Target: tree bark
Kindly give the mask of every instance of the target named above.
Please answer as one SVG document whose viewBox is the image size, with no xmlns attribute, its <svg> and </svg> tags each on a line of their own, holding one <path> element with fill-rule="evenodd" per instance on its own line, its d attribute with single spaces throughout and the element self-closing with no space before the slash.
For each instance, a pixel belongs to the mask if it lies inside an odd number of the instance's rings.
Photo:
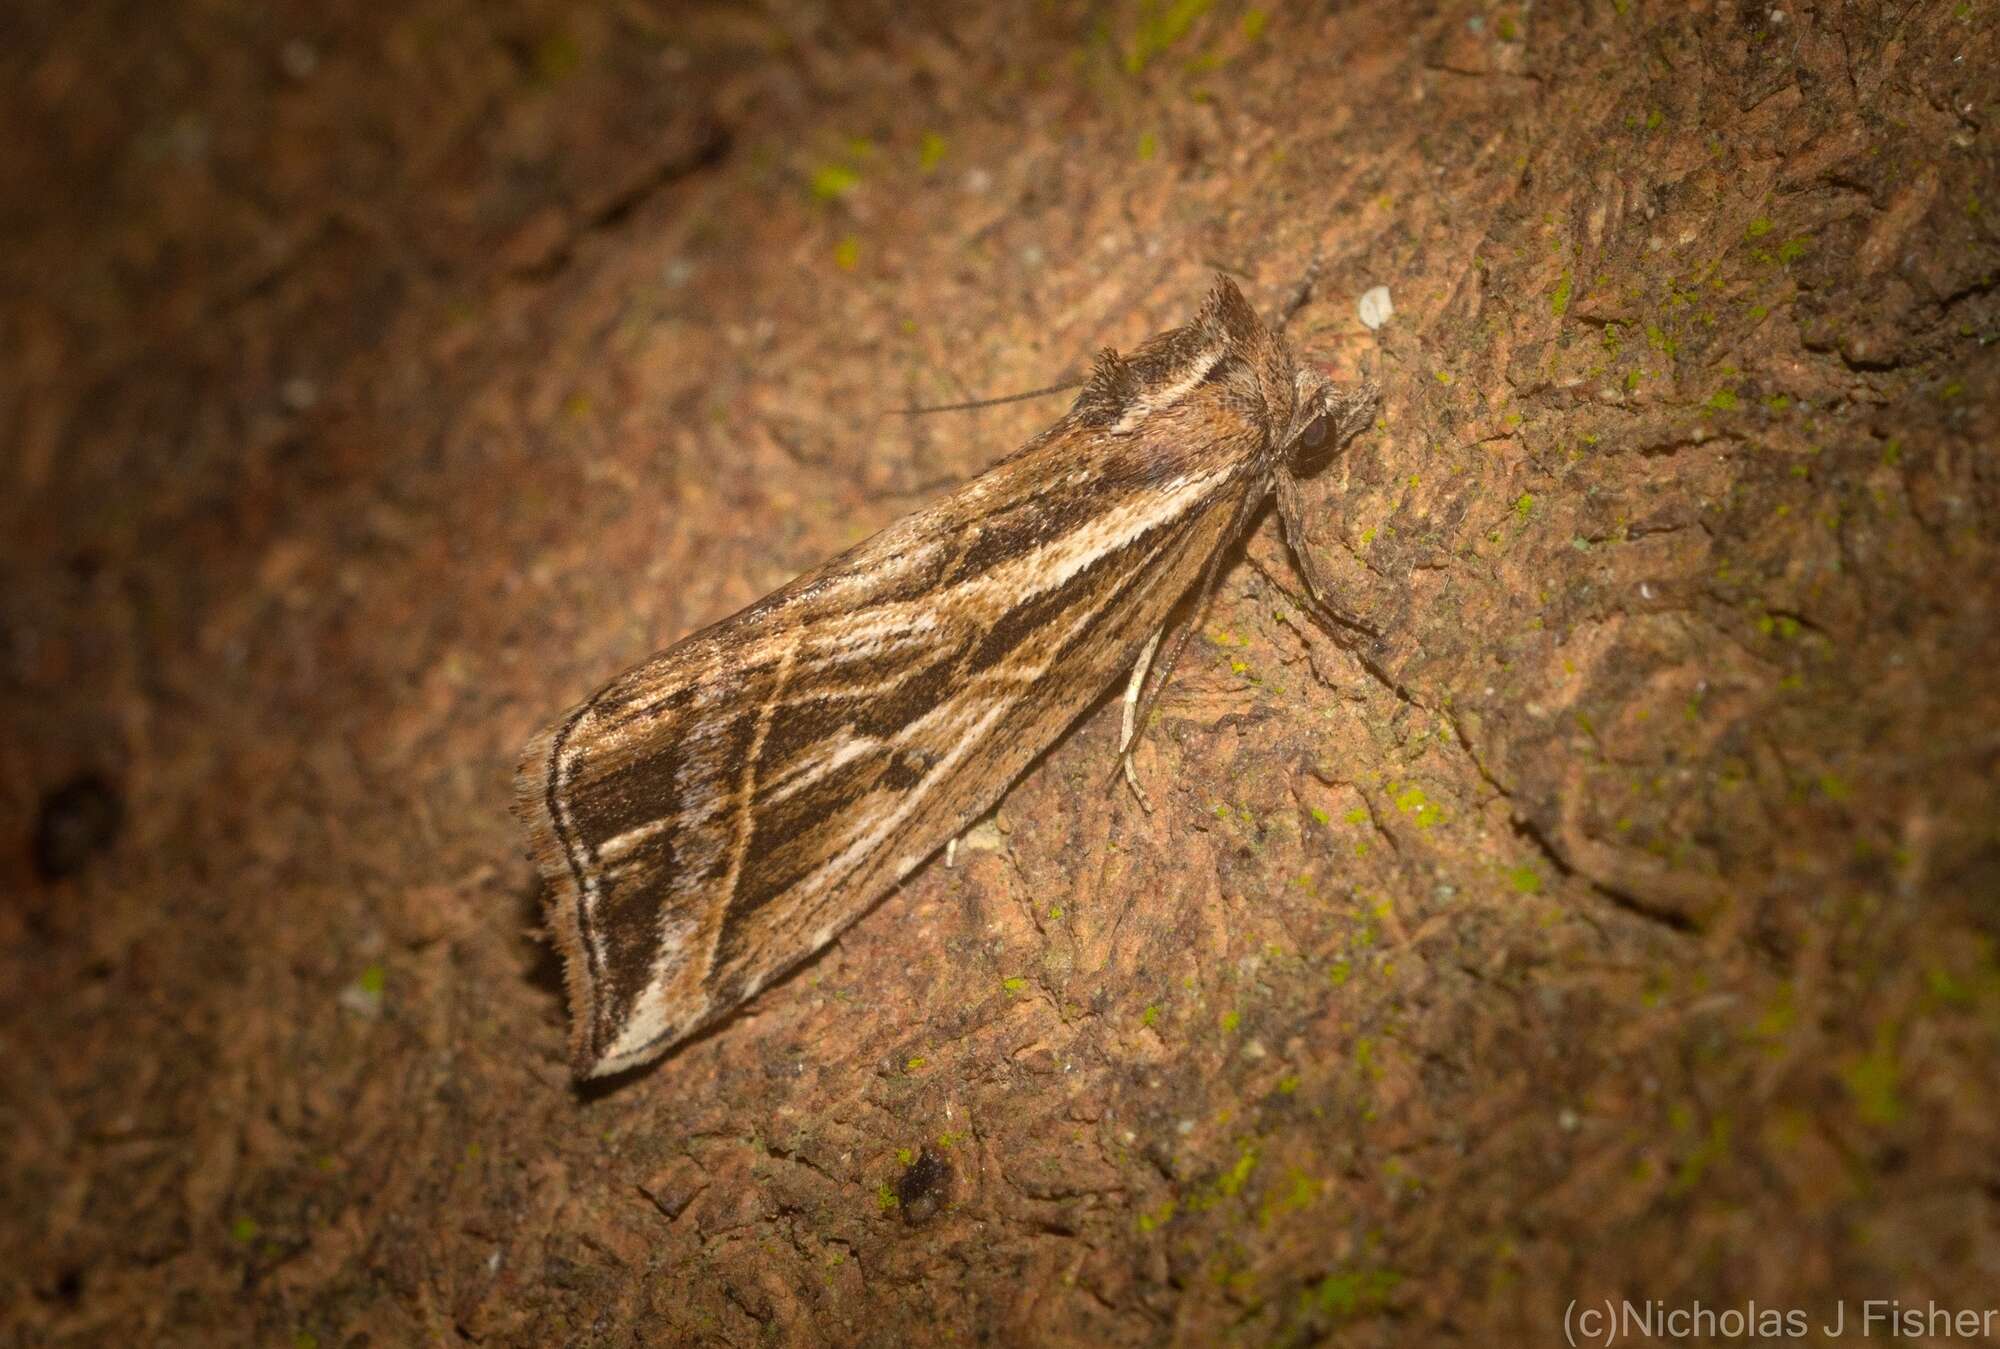
<svg viewBox="0 0 2000 1349">
<path fill-rule="evenodd" d="M 1761 1309 L 1860 1329 L 1863 1299 L 1986 1310 L 2000 1244 L 2000 962 L 2000 471 L 1995 25 L 1986 5 L 1563 3 L 1516 7 L 1084 4 L 923 12 L 871 1 L 588 11 L 443 0 L 411 14 L 29 5 L 7 60 L 8 180 L 47 184 L 5 213 L 8 466 L 0 811 L 13 838 L 1 925 L 1 1258 L 13 1342 L 1034 1344 L 1551 1342 L 1581 1307 L 1660 1317 Z M 1033 389 L 1185 318 L 1218 268 L 1274 313 L 1313 275 L 1292 340 L 1338 376 L 1382 385 L 1382 419 L 1308 480 L 1309 553 L 1366 631 L 1312 621 L 1274 518 L 1234 558 L 1137 751 L 1150 815 L 1114 779 L 1117 705 L 1092 713 L 975 828 L 813 962 L 656 1068 L 579 1092 L 507 783 L 517 746 L 560 706 L 978 472 L 1059 414 L 1061 399 L 907 419 L 896 408 Z M 1371 330 L 1356 306 L 1380 285 L 1395 313 Z M 1728 1336 L 1688 1318 L 1647 1334 Z"/>
</svg>

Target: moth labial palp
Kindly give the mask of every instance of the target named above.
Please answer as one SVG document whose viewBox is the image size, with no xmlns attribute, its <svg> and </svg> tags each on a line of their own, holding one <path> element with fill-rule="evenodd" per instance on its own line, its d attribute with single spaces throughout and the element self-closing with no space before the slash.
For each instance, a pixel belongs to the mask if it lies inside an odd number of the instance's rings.
<svg viewBox="0 0 2000 1349">
<path fill-rule="evenodd" d="M 906 875 L 991 809 L 1020 773 L 1123 676 L 1127 681 L 1118 754 L 1136 791 L 1130 749 L 1195 625 L 1160 649 L 1176 605 L 1211 593 L 1226 555 L 1273 489 L 1293 553 L 1300 554 L 1302 506 L 1289 459 L 1302 442 L 1347 439 L 1367 422 L 1373 389 L 1338 389 L 1301 362 L 1227 279 L 1219 280 L 1194 318 L 1122 355 L 1106 351 L 1064 417 L 979 477 L 737 613 L 676 642 L 565 713 L 529 742 L 517 775 L 517 803 L 547 887 L 547 925 L 563 957 L 575 1072 L 594 1077 L 644 1064 L 722 1016 L 835 938 Z"/>
</svg>

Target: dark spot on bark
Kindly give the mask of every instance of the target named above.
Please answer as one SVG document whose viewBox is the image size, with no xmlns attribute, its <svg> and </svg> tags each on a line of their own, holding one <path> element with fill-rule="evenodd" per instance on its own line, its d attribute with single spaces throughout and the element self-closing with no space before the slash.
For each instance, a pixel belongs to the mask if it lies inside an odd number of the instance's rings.
<svg viewBox="0 0 2000 1349">
<path fill-rule="evenodd" d="M 40 806 L 33 842 L 34 862 L 38 874 L 45 882 L 76 875 L 98 854 L 108 849 L 116 839 L 123 818 L 123 801 L 118 789 L 101 775 L 86 772 L 45 795 Z"/>
<path fill-rule="evenodd" d="M 66 1266 L 56 1272 L 53 1279 L 43 1292 L 44 1300 L 61 1304 L 66 1307 L 76 1307 L 81 1301 L 83 1285 L 83 1270 L 75 1266 Z"/>
<path fill-rule="evenodd" d="M 899 1208 L 906 1223 L 920 1225 L 930 1220 L 949 1198 L 952 1176 L 952 1170 L 948 1161 L 928 1147 L 924 1147 L 896 1182 L 896 1191 Z"/>
</svg>

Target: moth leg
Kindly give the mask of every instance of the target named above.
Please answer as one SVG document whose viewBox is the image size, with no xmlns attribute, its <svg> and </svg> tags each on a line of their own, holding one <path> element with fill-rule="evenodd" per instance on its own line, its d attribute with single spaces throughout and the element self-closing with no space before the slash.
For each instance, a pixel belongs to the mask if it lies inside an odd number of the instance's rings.
<svg viewBox="0 0 2000 1349">
<path fill-rule="evenodd" d="M 1216 548 L 1196 588 L 1196 599 L 1164 660 L 1155 668 L 1150 685 L 1140 692 L 1157 647 L 1166 629 L 1165 625 L 1149 640 L 1136 666 L 1125 696 L 1123 735 L 1121 751 L 1126 779 L 1148 813 L 1152 809 L 1137 781 L 1130 750 L 1138 730 L 1165 687 L 1186 646 L 1194 634 L 1218 584 L 1224 560 L 1233 552 L 1235 542 L 1261 500 L 1255 494 L 1246 494 L 1223 536 L 1225 542 Z"/>
<path fill-rule="evenodd" d="M 1304 503 L 1296 478 L 1281 469 L 1274 474 L 1277 501 L 1288 547 L 1300 576 L 1305 580 L 1314 610 L 1324 619 L 1379 639 L 1382 635 L 1379 630 L 1357 617 L 1339 609 L 1328 600 L 1326 593 L 1328 587 L 1320 574 L 1317 562 L 1304 540 Z M 1278 584 L 1266 574 L 1266 579 Z"/>
<path fill-rule="evenodd" d="M 1201 606 L 1187 620 L 1176 634 L 1174 644 L 1170 646 L 1164 659 L 1156 663 L 1150 685 L 1137 701 L 1136 709 L 1129 700 L 1126 711 L 1128 723 L 1135 734 L 1164 689 L 1181 655 L 1198 629 L 1200 609 L 1205 608 L 1211 586 L 1204 590 Z M 1128 742 L 1125 755 L 1128 774 L 1130 773 L 1130 747 Z M 1151 647 L 1159 642 L 1160 634 L 1156 634 L 1148 649 L 1147 656 L 1152 654 Z"/>
<path fill-rule="evenodd" d="M 1123 700 L 1123 716 L 1120 751 L 1125 779 L 1144 810 L 1151 812 L 1151 805 L 1138 781 L 1131 752 L 1136 736 L 1138 725 L 1137 711 L 1146 677 L 1154 655 L 1165 632 L 1164 624 L 1147 642 L 1135 663 Z"/>
<path fill-rule="evenodd" d="M 953 869 L 955 865 L 955 859 L 959 841 L 958 837 L 955 835 L 948 841 L 947 845 L 944 865 L 946 869 Z"/>
</svg>

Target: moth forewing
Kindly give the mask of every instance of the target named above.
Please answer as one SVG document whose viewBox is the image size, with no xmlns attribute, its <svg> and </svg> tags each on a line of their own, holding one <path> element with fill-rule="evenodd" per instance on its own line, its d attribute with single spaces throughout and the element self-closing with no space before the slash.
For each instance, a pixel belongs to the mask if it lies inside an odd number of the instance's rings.
<svg viewBox="0 0 2000 1349">
<path fill-rule="evenodd" d="M 1124 673 L 1267 492 L 1291 443 L 1328 395 L 1224 279 L 1193 320 L 1122 357 L 1106 352 L 1070 411 L 1043 435 L 958 490 L 743 610 L 670 646 L 565 714 L 528 744 L 517 778 L 518 804 L 548 887 L 547 922 L 564 959 L 576 1072 L 593 1077 L 640 1065 L 720 1017 L 828 942 L 937 849 L 994 804 L 1018 774 Z"/>
</svg>

